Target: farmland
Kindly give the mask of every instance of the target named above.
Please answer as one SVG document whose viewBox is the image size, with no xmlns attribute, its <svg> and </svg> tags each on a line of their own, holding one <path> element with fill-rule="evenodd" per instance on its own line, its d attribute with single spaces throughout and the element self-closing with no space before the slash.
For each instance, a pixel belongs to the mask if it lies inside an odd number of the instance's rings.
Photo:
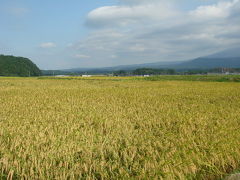
<svg viewBox="0 0 240 180">
<path fill-rule="evenodd" d="M 240 83 L 234 82 L 208 82 L 192 81 L 168 79 L 163 80 L 140 78 L 113 78 L 96 78 L 92 79 L 72 78 L 53 79 L 49 78 L 0 78 L 0 179 L 147 179 L 216 179 L 223 178 L 228 174 L 240 169 L 240 150 L 239 146 L 240 132 Z"/>
</svg>

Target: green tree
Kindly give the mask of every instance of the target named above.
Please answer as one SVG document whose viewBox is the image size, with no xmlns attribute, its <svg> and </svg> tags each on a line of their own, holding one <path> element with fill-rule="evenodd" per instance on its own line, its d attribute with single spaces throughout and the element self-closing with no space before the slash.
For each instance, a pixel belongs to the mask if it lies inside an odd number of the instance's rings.
<svg viewBox="0 0 240 180">
<path fill-rule="evenodd" d="M 30 60 L 26 58 L 21 57 L 9 56 L 0 55 L 0 76 L 20 76 L 24 77 L 31 76 L 40 76 L 41 74 L 41 70 Z"/>
</svg>

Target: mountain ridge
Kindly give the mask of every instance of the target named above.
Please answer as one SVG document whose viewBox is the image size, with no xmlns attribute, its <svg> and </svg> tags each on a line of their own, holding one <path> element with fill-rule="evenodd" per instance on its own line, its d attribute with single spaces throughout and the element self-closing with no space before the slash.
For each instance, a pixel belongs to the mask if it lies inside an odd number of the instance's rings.
<svg viewBox="0 0 240 180">
<path fill-rule="evenodd" d="M 229 68 L 240 68 L 240 47 L 236 47 L 234 48 L 228 49 L 206 56 L 200 57 L 193 59 L 185 61 L 171 61 L 169 62 L 165 61 L 161 62 L 145 63 L 141 64 L 123 65 L 109 67 L 91 68 L 80 68 L 66 69 L 60 71 L 76 73 L 75 72 L 81 73 L 86 72 L 109 72 L 123 70 L 127 70 L 129 71 L 134 70 L 140 68 L 145 68 L 166 69 L 173 69 L 177 70 L 190 69 L 203 69 L 222 68 L 220 67 Z"/>
</svg>

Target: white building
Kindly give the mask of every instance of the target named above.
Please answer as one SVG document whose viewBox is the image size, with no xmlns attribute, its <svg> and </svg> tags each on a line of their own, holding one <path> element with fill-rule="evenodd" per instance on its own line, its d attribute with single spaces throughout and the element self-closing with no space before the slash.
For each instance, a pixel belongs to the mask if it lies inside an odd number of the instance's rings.
<svg viewBox="0 0 240 180">
<path fill-rule="evenodd" d="M 92 77 L 92 75 L 82 75 L 82 77 Z"/>
</svg>

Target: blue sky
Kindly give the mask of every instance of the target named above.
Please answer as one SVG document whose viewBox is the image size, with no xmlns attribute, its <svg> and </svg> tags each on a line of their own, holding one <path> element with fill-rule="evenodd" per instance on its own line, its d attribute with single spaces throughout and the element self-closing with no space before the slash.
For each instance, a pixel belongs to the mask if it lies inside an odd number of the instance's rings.
<svg viewBox="0 0 240 180">
<path fill-rule="evenodd" d="M 63 0 L 43 0 L 39 1 L 31 0 L 0 0 L 0 54 L 4 54 L 28 57 L 38 65 L 41 69 L 62 69 L 78 67 L 101 67 L 128 64 L 133 64 L 164 61 L 170 61 L 185 60 L 213 53 L 228 48 L 235 47 L 240 44 L 240 39 L 239 35 L 240 29 L 240 4 L 239 0 L 225 0 L 221 1 L 217 0 L 151 0 L 89 0 L 85 1 L 73 0 L 69 1 Z"/>
</svg>

